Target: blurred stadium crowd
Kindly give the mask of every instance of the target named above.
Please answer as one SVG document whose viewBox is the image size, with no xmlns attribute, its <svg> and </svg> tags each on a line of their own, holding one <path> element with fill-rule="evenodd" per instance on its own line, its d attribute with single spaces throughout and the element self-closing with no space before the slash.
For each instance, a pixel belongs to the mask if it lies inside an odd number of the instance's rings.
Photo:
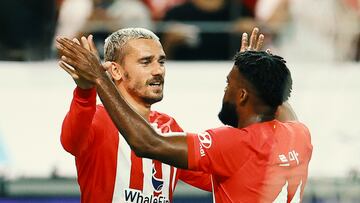
<svg viewBox="0 0 360 203">
<path fill-rule="evenodd" d="M 2 30 L 0 34 L 0 60 L 17 61 L 32 61 L 56 58 L 54 43 L 55 36 L 65 36 L 71 38 L 93 33 L 99 50 L 102 50 L 103 42 L 108 34 L 125 27 L 143 27 L 153 30 L 160 36 L 169 60 L 227 60 L 231 58 L 239 46 L 240 37 L 242 32 L 249 32 L 256 25 L 265 33 L 267 41 L 266 47 L 270 47 L 275 52 L 290 60 L 323 61 L 360 61 L 360 2 L 356 0 L 320 0 L 316 1 L 306 0 L 299 1 L 293 0 L 35 0 L 31 1 L 23 0 L 1 0 L 0 5 L 0 26 Z"/>
</svg>

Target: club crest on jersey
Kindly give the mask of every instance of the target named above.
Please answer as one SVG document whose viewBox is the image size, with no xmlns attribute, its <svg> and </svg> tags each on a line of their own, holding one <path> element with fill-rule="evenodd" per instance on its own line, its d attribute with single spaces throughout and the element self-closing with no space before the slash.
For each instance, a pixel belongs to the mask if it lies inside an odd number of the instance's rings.
<svg viewBox="0 0 360 203">
<path fill-rule="evenodd" d="M 155 168 L 155 166 L 153 163 L 152 172 L 152 184 L 155 191 L 155 192 L 160 193 L 162 190 L 164 182 L 164 180 L 160 178 L 156 177 L 157 176 L 157 172 Z"/>
<path fill-rule="evenodd" d="M 200 142 L 200 143 L 203 147 L 208 149 L 209 148 L 210 148 L 212 144 L 212 140 L 210 134 L 207 132 L 202 132 L 198 134 L 198 138 Z"/>
</svg>

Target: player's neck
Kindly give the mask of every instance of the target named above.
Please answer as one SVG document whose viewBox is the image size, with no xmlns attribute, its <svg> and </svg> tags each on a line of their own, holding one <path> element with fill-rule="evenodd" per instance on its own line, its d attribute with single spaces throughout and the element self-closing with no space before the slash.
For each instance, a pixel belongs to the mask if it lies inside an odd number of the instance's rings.
<svg viewBox="0 0 360 203">
<path fill-rule="evenodd" d="M 142 116 L 145 120 L 149 121 L 150 109 L 151 105 L 149 105 L 137 102 L 136 100 L 135 102 L 131 102 L 131 104 L 129 101 L 129 103 L 136 112 Z"/>
<path fill-rule="evenodd" d="M 270 121 L 274 119 L 274 115 L 267 115 L 257 114 L 259 115 L 254 115 L 250 116 L 242 121 L 239 121 L 238 126 L 238 128 L 243 128 L 253 124 L 264 122 Z"/>
<path fill-rule="evenodd" d="M 256 106 L 256 109 L 255 107 L 249 108 L 244 109 L 240 114 L 238 124 L 238 128 L 243 128 L 256 123 L 259 123 L 273 120 L 275 118 L 275 114 L 274 113 L 270 108 L 263 106 Z"/>
<path fill-rule="evenodd" d="M 140 99 L 138 100 L 130 95 L 125 91 L 123 91 L 120 89 L 119 89 L 124 98 L 129 105 L 140 115 L 146 120 L 149 121 L 149 117 L 151 110 L 151 105 L 149 104 L 147 104 L 140 100 Z"/>
</svg>

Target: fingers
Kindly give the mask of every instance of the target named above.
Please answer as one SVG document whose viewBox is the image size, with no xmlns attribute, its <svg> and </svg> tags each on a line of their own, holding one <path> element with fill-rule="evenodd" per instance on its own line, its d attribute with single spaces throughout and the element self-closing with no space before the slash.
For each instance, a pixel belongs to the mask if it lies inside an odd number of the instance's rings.
<svg viewBox="0 0 360 203">
<path fill-rule="evenodd" d="M 88 42 L 90 46 L 91 51 L 98 59 L 99 61 L 100 59 L 100 57 L 97 49 L 93 39 L 93 35 L 89 35 L 88 38 Z"/>
<path fill-rule="evenodd" d="M 243 33 L 242 36 L 241 45 L 240 52 L 243 52 L 247 50 L 248 46 L 248 37 L 247 33 Z"/>
<path fill-rule="evenodd" d="M 257 27 L 255 27 L 252 32 L 251 36 L 250 37 L 250 41 L 249 48 L 247 49 L 254 50 L 256 45 L 257 37 L 259 30 Z"/>
<path fill-rule="evenodd" d="M 82 47 L 89 51 L 91 51 L 90 46 L 86 37 L 82 36 L 80 40 L 81 40 L 81 43 Z"/>
<path fill-rule="evenodd" d="M 248 35 L 245 33 L 244 32 L 242 36 L 240 52 L 249 51 L 261 51 L 262 47 L 263 49 L 264 41 L 264 36 L 263 34 L 259 34 L 259 29 L 256 27 L 255 27 L 252 32 L 250 38 L 250 44 L 249 42 Z"/>
<path fill-rule="evenodd" d="M 68 57 L 64 56 L 63 57 L 62 55 L 61 60 L 72 67 L 78 67 L 78 66 L 75 61 Z"/>
<path fill-rule="evenodd" d="M 262 49 L 264 42 L 264 35 L 262 34 L 260 34 L 258 39 L 257 42 L 255 49 L 255 51 L 260 51 Z"/>
<path fill-rule="evenodd" d="M 66 63 L 62 61 L 59 61 L 58 65 L 63 69 L 74 79 L 79 79 L 79 78 L 78 74 L 77 74 L 75 69 Z"/>
<path fill-rule="evenodd" d="M 81 42 L 81 44 L 78 39 L 74 38 L 72 41 L 76 43 L 89 51 L 90 51 L 95 54 L 97 54 L 97 51 L 95 45 L 93 41 L 93 36 L 91 35 L 89 35 L 88 38 L 84 37 L 84 36 L 80 38 Z"/>
<path fill-rule="evenodd" d="M 73 41 L 79 45 L 80 45 L 80 43 L 78 39 L 77 38 L 73 38 L 73 40 L 71 41 Z"/>
<path fill-rule="evenodd" d="M 76 54 L 77 54 L 83 50 L 83 47 L 79 44 L 77 43 L 79 42 L 75 42 L 66 38 L 60 38 L 60 39 L 56 41 L 62 45 L 62 46 Z"/>
<path fill-rule="evenodd" d="M 60 55 L 71 56 L 76 54 L 71 50 L 67 49 L 63 44 L 57 43 L 56 42 L 56 46 L 60 54 Z"/>
<path fill-rule="evenodd" d="M 66 38 L 58 38 L 56 39 L 57 43 L 56 46 L 58 49 L 62 54 L 62 55 L 71 56 L 76 56 L 77 54 L 77 49 L 74 48 L 74 46 L 76 46 L 80 47 L 77 43 L 70 40 Z"/>
<path fill-rule="evenodd" d="M 93 35 L 89 35 L 87 39 L 88 43 L 90 47 L 91 52 L 94 52 L 92 53 L 96 52 L 97 54 L 97 50 L 95 44 L 93 40 Z"/>
<path fill-rule="evenodd" d="M 87 54 L 88 56 L 89 51 L 82 47 L 83 46 L 78 44 L 78 42 L 80 41 L 76 40 L 73 41 L 66 38 L 58 38 L 56 39 L 57 43 L 57 46 L 61 54 L 61 55 L 66 56 L 67 59 L 71 59 L 73 61 L 71 62 L 77 61 L 80 59 L 86 58 Z M 77 66 L 66 61 L 64 61 L 71 65 L 75 67 L 77 67 Z"/>
</svg>

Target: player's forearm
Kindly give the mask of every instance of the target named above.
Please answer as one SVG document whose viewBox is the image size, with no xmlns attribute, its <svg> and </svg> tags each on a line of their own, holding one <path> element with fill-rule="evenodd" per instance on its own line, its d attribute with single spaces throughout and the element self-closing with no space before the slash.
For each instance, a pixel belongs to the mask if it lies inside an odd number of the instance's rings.
<svg viewBox="0 0 360 203">
<path fill-rule="evenodd" d="M 74 97 L 71 103 L 70 109 L 65 118 L 63 122 L 61 134 L 61 142 L 64 149 L 75 156 L 79 154 L 86 147 L 89 142 L 91 130 L 92 121 L 96 110 L 96 94 L 95 89 L 93 90 L 81 91 L 83 90 L 76 89 L 74 92 Z"/>
<path fill-rule="evenodd" d="M 103 103 L 114 123 L 133 151 L 139 156 L 154 159 L 182 168 L 187 168 L 187 149 L 186 138 L 183 136 L 165 137 L 158 135 L 150 125 L 137 113 L 131 108 L 120 94 L 114 85 L 106 75 L 105 75 L 97 80 L 97 91 Z"/>
<path fill-rule="evenodd" d="M 120 94 L 112 82 L 105 76 L 97 80 L 97 91 L 104 105 L 113 121 L 122 135 L 128 143 L 133 151 L 139 156 L 155 159 L 180 167 L 185 168 L 187 167 L 187 157 L 185 161 L 183 156 L 187 156 L 186 152 L 184 149 L 184 145 L 177 147 L 169 141 L 176 143 L 182 139 L 181 142 L 186 144 L 185 138 L 168 138 L 158 135 L 152 127 L 137 113 L 131 108 Z M 181 160 L 173 160 L 173 155 L 181 153 Z"/>
</svg>

